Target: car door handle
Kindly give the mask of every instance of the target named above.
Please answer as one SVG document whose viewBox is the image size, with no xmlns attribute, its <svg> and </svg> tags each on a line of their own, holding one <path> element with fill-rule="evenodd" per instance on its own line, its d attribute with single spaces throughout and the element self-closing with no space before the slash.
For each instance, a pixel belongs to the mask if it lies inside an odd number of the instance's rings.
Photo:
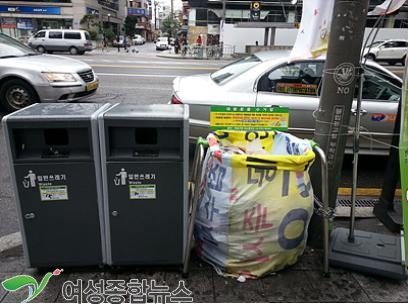
<svg viewBox="0 0 408 306">
<path fill-rule="evenodd" d="M 360 112 L 361 115 L 366 115 L 368 113 L 367 110 L 365 110 L 361 109 Z M 351 112 L 354 116 L 355 115 L 357 114 L 357 109 L 353 108 L 352 107 Z"/>
</svg>

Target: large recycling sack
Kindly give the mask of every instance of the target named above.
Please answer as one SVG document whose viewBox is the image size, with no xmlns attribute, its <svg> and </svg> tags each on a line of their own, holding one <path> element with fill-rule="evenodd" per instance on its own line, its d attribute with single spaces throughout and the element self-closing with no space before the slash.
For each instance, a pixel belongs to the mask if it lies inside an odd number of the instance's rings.
<svg viewBox="0 0 408 306">
<path fill-rule="evenodd" d="M 308 170 L 315 158 L 310 142 L 282 132 L 215 131 L 207 137 L 210 147 L 204 160 L 195 225 L 196 250 L 199 256 L 213 266 L 219 275 L 250 278 L 260 277 L 266 273 L 280 270 L 289 265 L 293 265 L 304 251 L 307 237 L 307 229 L 313 210 L 313 195 Z"/>
</svg>

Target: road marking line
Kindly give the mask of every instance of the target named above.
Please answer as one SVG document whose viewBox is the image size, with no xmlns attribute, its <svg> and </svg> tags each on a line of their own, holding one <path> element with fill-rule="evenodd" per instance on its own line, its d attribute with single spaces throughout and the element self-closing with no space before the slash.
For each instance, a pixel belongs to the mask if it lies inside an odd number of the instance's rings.
<svg viewBox="0 0 408 306">
<path fill-rule="evenodd" d="M 21 234 L 20 232 L 16 232 L 14 233 L 0 237 L 0 253 L 18 246 L 22 244 L 22 239 Z"/>
<path fill-rule="evenodd" d="M 127 74 L 105 73 L 101 73 L 97 72 L 95 73 L 99 76 L 118 76 L 135 77 L 143 77 L 160 78 L 174 78 L 180 76 L 178 75 L 156 75 L 138 74 Z"/>
<path fill-rule="evenodd" d="M 114 63 L 121 62 L 119 63 L 140 64 L 146 64 L 167 65 L 173 65 L 177 64 L 184 65 L 187 63 L 178 61 L 180 62 L 173 61 L 169 62 L 159 61 L 139 60 L 117 60 L 97 59 L 99 60 L 93 59 L 88 59 L 86 58 L 81 60 L 88 62 L 93 62 L 98 63 L 98 61 L 110 62 Z M 208 63 L 204 66 L 201 61 L 201 63 L 189 63 L 189 66 L 205 67 L 212 66 L 216 69 L 217 69 L 227 64 L 228 64 L 228 62 L 222 63 Z"/>
<path fill-rule="evenodd" d="M 357 188 L 357 196 L 374 196 L 378 197 L 381 195 L 382 189 L 380 188 Z M 351 188 L 338 188 L 338 195 L 343 196 L 351 196 Z M 397 189 L 395 193 L 395 196 L 400 197 L 401 195 L 401 189 Z"/>
<path fill-rule="evenodd" d="M 150 69 L 171 70 L 204 70 L 213 71 L 217 70 L 216 68 L 202 67 L 187 67 L 167 66 L 146 66 L 126 65 L 121 65 L 101 64 L 93 64 L 90 66 L 95 67 L 99 67 L 118 68 L 139 69 Z"/>
</svg>

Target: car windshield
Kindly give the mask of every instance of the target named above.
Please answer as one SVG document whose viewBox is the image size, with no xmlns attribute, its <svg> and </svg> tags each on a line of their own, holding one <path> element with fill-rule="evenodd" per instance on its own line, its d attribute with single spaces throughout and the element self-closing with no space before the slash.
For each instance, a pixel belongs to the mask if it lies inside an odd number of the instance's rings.
<svg viewBox="0 0 408 306">
<path fill-rule="evenodd" d="M 17 41 L 3 34 L 0 34 L 0 58 L 6 58 L 17 57 L 35 55 L 37 54 L 32 49 Z"/>
<path fill-rule="evenodd" d="M 252 55 L 240 59 L 230 64 L 211 74 L 211 78 L 215 83 L 219 84 L 222 82 L 226 82 L 237 76 L 241 74 L 260 63 L 261 61 L 256 55 Z"/>
</svg>

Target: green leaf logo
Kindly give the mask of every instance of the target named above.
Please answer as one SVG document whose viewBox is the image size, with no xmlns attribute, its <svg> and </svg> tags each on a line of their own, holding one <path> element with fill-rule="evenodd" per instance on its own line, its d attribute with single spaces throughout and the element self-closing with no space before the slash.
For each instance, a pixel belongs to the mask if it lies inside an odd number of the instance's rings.
<svg viewBox="0 0 408 306">
<path fill-rule="evenodd" d="M 32 300 L 45 288 L 48 283 L 49 279 L 54 275 L 59 275 L 64 269 L 56 269 L 53 273 L 49 272 L 46 274 L 40 284 L 39 286 L 37 282 L 33 277 L 26 275 L 21 275 L 13 277 L 2 282 L 2 286 L 8 291 L 15 291 L 27 286 L 29 289 L 29 294 L 27 298 L 22 303 L 28 302 Z"/>
</svg>

